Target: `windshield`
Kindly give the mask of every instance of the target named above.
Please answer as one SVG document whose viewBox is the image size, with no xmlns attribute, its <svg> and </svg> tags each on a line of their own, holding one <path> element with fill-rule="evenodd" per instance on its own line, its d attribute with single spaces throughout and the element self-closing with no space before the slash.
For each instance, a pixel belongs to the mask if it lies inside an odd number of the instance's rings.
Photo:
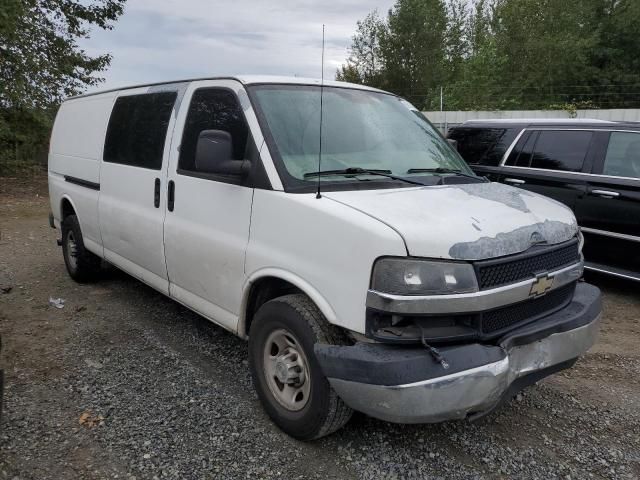
<svg viewBox="0 0 640 480">
<path fill-rule="evenodd" d="M 423 170 L 441 169 L 457 170 L 467 174 L 473 174 L 460 157 L 429 122 L 407 102 L 393 95 L 362 90 L 325 86 L 323 96 L 322 151 L 321 171 L 337 171 L 348 169 L 376 170 L 407 178 L 437 174 Z M 275 150 L 276 162 L 283 181 L 291 186 L 315 184 L 319 177 L 309 175 L 318 170 L 320 111 L 320 86 L 264 85 L 253 87 L 251 90 L 263 128 L 270 133 L 271 152 Z M 350 175 L 336 173 L 320 176 L 320 182 L 355 182 L 363 180 L 397 182 L 392 179 L 359 174 L 357 179 Z"/>
</svg>

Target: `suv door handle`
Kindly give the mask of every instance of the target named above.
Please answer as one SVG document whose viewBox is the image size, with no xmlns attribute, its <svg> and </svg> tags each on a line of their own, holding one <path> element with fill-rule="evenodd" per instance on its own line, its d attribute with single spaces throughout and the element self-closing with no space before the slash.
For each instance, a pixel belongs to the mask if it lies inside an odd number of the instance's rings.
<svg viewBox="0 0 640 480">
<path fill-rule="evenodd" d="M 155 208 L 159 208 L 160 202 L 160 190 L 161 182 L 159 178 L 155 178 L 154 193 L 154 204 Z"/>
<path fill-rule="evenodd" d="M 592 194 L 607 198 L 615 198 L 620 196 L 620 193 L 612 191 L 600 190 L 592 190 L 591 192 Z"/>
<path fill-rule="evenodd" d="M 518 185 L 525 184 L 526 182 L 525 180 L 510 178 L 505 178 L 504 182 Z"/>
<path fill-rule="evenodd" d="M 167 200 L 168 210 L 172 212 L 174 210 L 175 194 L 175 185 L 173 180 L 168 181 L 168 191 Z"/>
</svg>

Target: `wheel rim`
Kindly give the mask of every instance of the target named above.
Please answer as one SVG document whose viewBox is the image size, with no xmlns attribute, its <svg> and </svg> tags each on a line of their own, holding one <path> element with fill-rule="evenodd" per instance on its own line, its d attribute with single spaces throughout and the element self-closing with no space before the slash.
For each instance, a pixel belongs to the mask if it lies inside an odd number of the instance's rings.
<svg viewBox="0 0 640 480">
<path fill-rule="evenodd" d="M 74 236 L 73 231 L 70 230 L 67 234 L 66 241 L 66 245 L 67 257 L 70 267 L 75 270 L 77 263 L 77 244 Z"/>
<path fill-rule="evenodd" d="M 264 346 L 263 361 L 263 368 L 266 381 L 273 396 L 281 406 L 290 411 L 299 411 L 308 403 L 311 387 L 311 380 L 309 374 L 308 361 L 299 341 L 288 331 L 284 329 L 279 329 L 270 333 Z"/>
</svg>

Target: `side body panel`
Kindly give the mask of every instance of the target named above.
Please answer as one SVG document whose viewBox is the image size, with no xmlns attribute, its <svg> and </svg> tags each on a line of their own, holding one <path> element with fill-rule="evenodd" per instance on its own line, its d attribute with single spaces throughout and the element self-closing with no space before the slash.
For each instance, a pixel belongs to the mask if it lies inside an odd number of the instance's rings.
<svg viewBox="0 0 640 480">
<path fill-rule="evenodd" d="M 175 120 L 175 113 L 170 119 L 165 140 L 161 171 L 118 163 L 102 162 L 100 179 L 101 185 L 99 209 L 105 259 L 164 293 L 168 295 L 168 283 L 163 244 L 163 227 L 166 204 L 166 195 L 161 194 L 158 208 L 154 204 L 154 192 L 156 181 L 160 181 L 160 193 L 166 182 L 166 174 L 170 136 Z M 148 93 L 148 88 L 127 90 L 124 95 L 135 95 Z"/>
<path fill-rule="evenodd" d="M 242 288 L 245 278 L 244 265 L 245 253 L 249 235 L 253 189 L 248 187 L 177 172 L 183 131 L 193 93 L 200 88 L 226 88 L 235 92 L 243 109 L 251 131 L 259 146 L 262 139 L 242 85 L 234 80 L 217 80 L 212 81 L 193 82 L 186 90 L 178 116 L 171 146 L 168 182 L 174 182 L 174 200 L 173 211 L 167 211 L 164 232 L 164 242 L 167 268 L 170 281 L 170 296 L 232 331 L 236 331 L 242 296 Z"/>
<path fill-rule="evenodd" d="M 599 143 L 598 154 L 591 175 L 589 175 L 586 195 L 577 203 L 576 214 L 585 238 L 585 256 L 589 267 L 606 270 L 612 270 L 619 274 L 625 275 L 630 274 L 640 280 L 640 175 L 636 178 L 609 175 L 604 169 L 605 159 L 610 141 L 615 132 L 601 132 L 603 137 Z M 621 133 L 636 135 L 640 140 L 640 131 L 626 131 Z M 635 151 L 636 156 L 640 156 L 640 151 Z"/>
<path fill-rule="evenodd" d="M 275 191 L 255 190 L 251 226 L 251 232 L 246 259 L 246 272 L 250 283 L 264 276 L 276 275 L 298 285 L 313 299 L 330 322 L 364 334 L 366 299 L 373 263 L 378 257 L 386 255 L 407 256 L 407 250 L 401 237 L 392 229 L 376 219 L 324 196 L 317 200 L 314 194 L 289 194 Z"/>
<path fill-rule="evenodd" d="M 57 114 L 52 133 L 48 164 L 49 188 L 51 208 L 56 225 L 59 226 L 62 219 L 61 205 L 65 197 L 71 203 L 78 217 L 87 248 L 102 257 L 102 241 L 100 233 L 98 209 L 100 174 L 100 161 L 108 119 L 115 94 L 107 94 L 71 100 L 63 103 Z M 69 180 L 78 180 L 94 184 L 93 188 L 66 181 L 65 176 Z"/>
<path fill-rule="evenodd" d="M 525 189 L 543 195 L 548 196 L 563 203 L 573 210 L 576 206 L 576 202 L 586 192 L 586 178 L 581 173 L 590 171 L 593 160 L 593 149 L 595 133 L 589 130 L 574 130 L 532 127 L 524 131 L 512 150 L 503 160 L 498 181 Z M 524 155 L 539 154 L 535 152 L 544 134 L 561 135 L 563 131 L 569 134 L 590 135 L 590 141 L 581 146 L 585 151 L 580 171 L 571 172 L 553 168 L 536 168 L 511 165 L 515 157 L 522 151 Z M 551 166 L 558 162 L 554 159 L 548 159 L 547 163 Z"/>
</svg>

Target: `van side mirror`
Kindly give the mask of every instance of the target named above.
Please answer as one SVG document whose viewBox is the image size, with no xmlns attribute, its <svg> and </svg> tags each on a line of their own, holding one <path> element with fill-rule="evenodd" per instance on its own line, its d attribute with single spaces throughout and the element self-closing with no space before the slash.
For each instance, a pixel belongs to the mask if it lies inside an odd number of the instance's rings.
<svg viewBox="0 0 640 480">
<path fill-rule="evenodd" d="M 457 140 L 451 139 L 447 139 L 447 140 L 454 150 L 458 151 L 458 144 Z"/>
<path fill-rule="evenodd" d="M 232 137 L 228 132 L 220 130 L 204 130 L 199 133 L 195 155 L 195 168 L 197 172 L 227 175 L 231 175 L 244 177 L 248 175 L 250 168 L 250 163 L 246 160 L 234 160 L 232 154 L 233 148 Z"/>
</svg>

